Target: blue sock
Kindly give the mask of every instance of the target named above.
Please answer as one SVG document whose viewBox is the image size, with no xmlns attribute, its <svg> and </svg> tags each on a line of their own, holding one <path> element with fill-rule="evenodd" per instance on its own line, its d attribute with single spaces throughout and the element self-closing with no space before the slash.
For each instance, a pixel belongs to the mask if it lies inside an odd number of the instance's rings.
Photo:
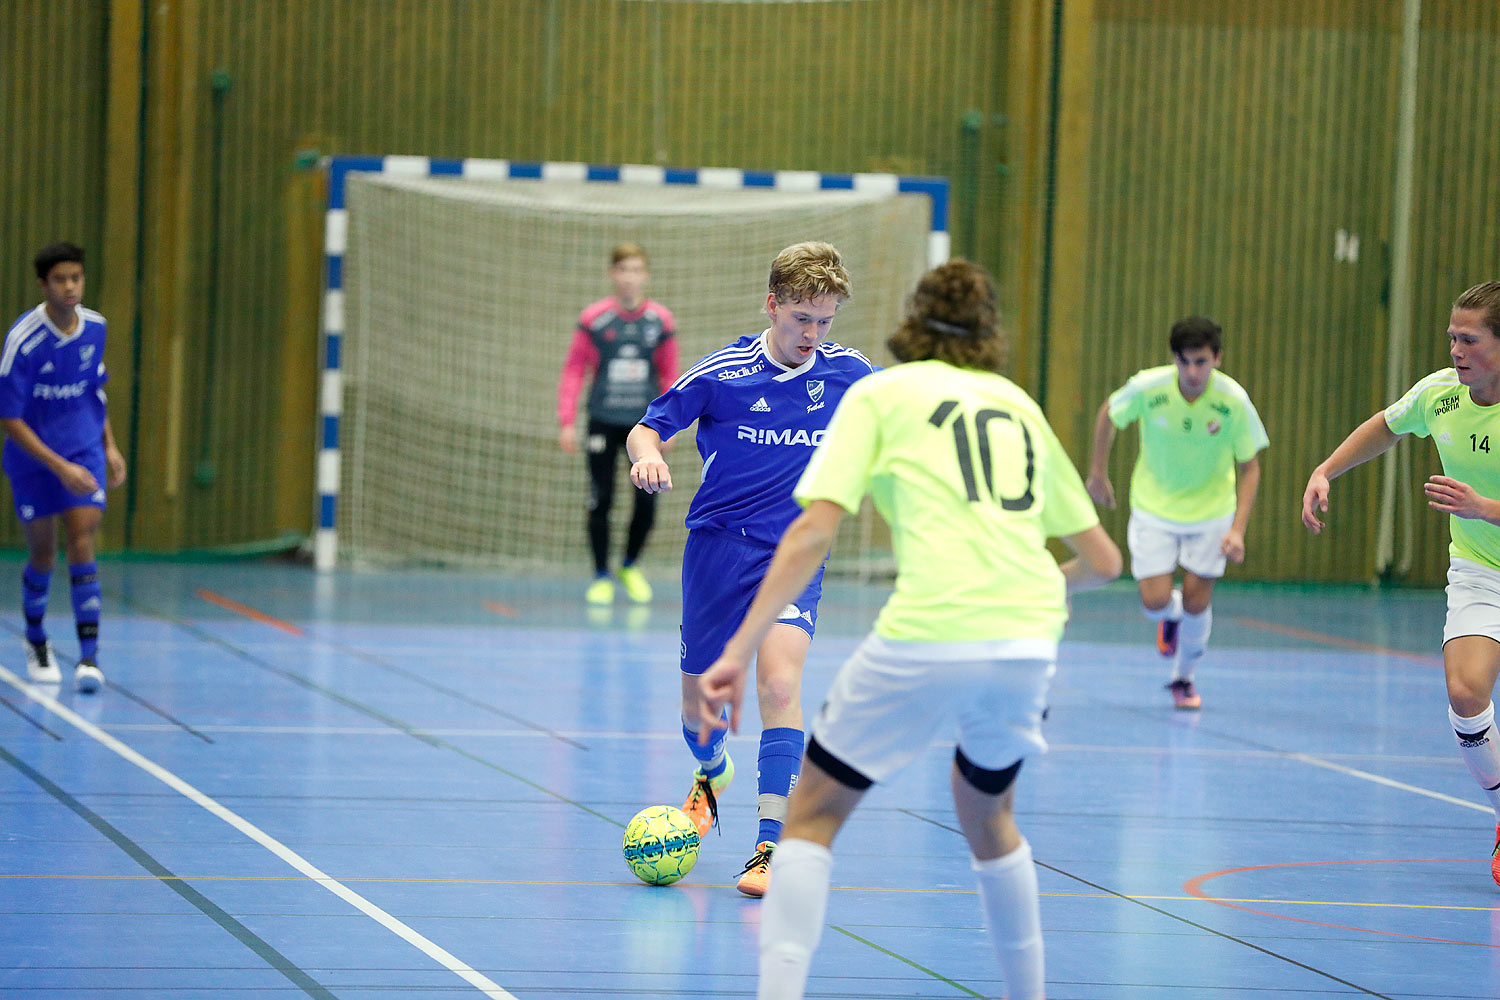
<svg viewBox="0 0 1500 1000">
<path fill-rule="evenodd" d="M 70 565 L 71 594 L 80 646 L 80 659 L 94 662 L 97 652 L 100 614 L 102 602 L 96 562 Z"/>
<path fill-rule="evenodd" d="M 760 815 L 757 842 L 778 842 L 786 812 L 786 800 L 796 783 L 804 747 L 804 733 L 798 729 L 779 727 L 764 730 L 761 737 L 757 775 Z"/>
<path fill-rule="evenodd" d="M 48 607 L 50 588 L 51 573 L 38 571 L 28 561 L 22 573 L 23 593 L 23 614 L 26 625 L 26 639 L 32 643 L 46 642 L 47 636 L 42 623 Z"/>
<path fill-rule="evenodd" d="M 699 762 L 705 776 L 711 779 L 721 775 L 726 768 L 728 758 L 725 749 L 727 729 L 716 730 L 706 746 L 698 744 L 698 731 L 684 723 L 683 728 L 684 739 L 694 756 Z M 727 708 L 721 717 L 727 719 Z"/>
</svg>

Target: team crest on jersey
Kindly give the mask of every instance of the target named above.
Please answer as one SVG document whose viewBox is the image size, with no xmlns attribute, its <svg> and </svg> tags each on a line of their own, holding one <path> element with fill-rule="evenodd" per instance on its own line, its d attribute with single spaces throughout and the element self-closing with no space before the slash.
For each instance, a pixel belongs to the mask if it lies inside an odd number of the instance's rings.
<svg viewBox="0 0 1500 1000">
<path fill-rule="evenodd" d="M 825 380 L 807 380 L 806 387 L 809 396 L 812 402 L 817 403 L 821 401 L 824 393 L 825 385 Z"/>
<path fill-rule="evenodd" d="M 1221 430 L 1221 425 L 1219 421 L 1215 420 L 1211 420 L 1207 425 L 1207 430 L 1210 436 L 1215 435 Z"/>
</svg>

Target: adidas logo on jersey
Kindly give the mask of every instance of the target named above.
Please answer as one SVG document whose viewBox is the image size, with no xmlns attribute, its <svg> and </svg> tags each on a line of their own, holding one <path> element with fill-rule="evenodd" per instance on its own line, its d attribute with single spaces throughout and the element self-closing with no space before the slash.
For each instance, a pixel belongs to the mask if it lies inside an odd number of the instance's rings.
<svg viewBox="0 0 1500 1000">
<path fill-rule="evenodd" d="M 1448 445 L 1452 445 L 1452 439 L 1450 433 L 1445 429 L 1438 437 L 1438 443 Z"/>
<path fill-rule="evenodd" d="M 39 374 L 47 374 L 55 371 L 55 367 L 52 362 L 48 361 L 39 369 Z"/>
<path fill-rule="evenodd" d="M 761 397 L 750 407 L 751 411 L 758 412 L 770 412 L 771 409 L 764 397 Z"/>
</svg>

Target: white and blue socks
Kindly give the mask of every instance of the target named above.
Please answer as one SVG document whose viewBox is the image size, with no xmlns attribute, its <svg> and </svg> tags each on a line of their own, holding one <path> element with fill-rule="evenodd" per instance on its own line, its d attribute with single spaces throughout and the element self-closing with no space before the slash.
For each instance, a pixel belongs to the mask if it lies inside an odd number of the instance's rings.
<svg viewBox="0 0 1500 1000">
<path fill-rule="evenodd" d="M 51 572 L 42 572 L 36 569 L 28 562 L 22 572 L 22 601 L 26 640 L 33 645 L 40 645 L 48 641 L 43 621 L 49 604 Z"/>
<path fill-rule="evenodd" d="M 778 845 L 772 864 L 773 875 L 761 907 L 759 950 L 759 1000 L 800 1000 L 804 995 L 812 955 L 819 942 L 825 924 L 832 860 L 831 849 L 810 841 L 792 838 Z"/>
<path fill-rule="evenodd" d="M 970 859 L 978 881 L 979 896 L 987 928 L 1005 980 L 1008 1000 L 1041 1000 L 1044 995 L 1044 952 L 1039 912 L 1037 876 L 1029 844 L 1023 840 L 1019 848 L 1001 857 L 984 861 Z M 778 876 L 781 857 L 780 848 L 775 863 Z"/>
<path fill-rule="evenodd" d="M 757 774 L 759 823 L 757 842 L 778 842 L 787 810 L 787 800 L 799 774 L 804 747 L 804 734 L 802 730 L 786 727 L 776 727 L 763 730 L 760 743 Z"/>
<path fill-rule="evenodd" d="M 683 724 L 683 733 L 684 739 L 693 755 L 699 762 L 700 767 L 706 777 L 713 779 L 721 775 L 728 765 L 728 756 L 725 748 L 728 729 L 719 729 L 714 731 L 707 745 L 701 745 L 698 741 L 698 729 L 696 723 L 690 724 L 684 719 Z M 721 715 L 721 719 L 728 720 L 727 707 Z"/>
<path fill-rule="evenodd" d="M 77 634 L 80 646 L 80 659 L 92 663 L 96 661 L 102 600 L 96 562 L 70 565 L 71 595 L 75 615 Z"/>
<path fill-rule="evenodd" d="M 1500 821 L 1500 745 L 1496 744 L 1500 736 L 1494 722 L 1494 703 L 1490 702 L 1482 712 L 1473 717 L 1459 717 L 1450 705 L 1448 711 L 1449 719 L 1455 731 L 1461 755 L 1475 780 L 1485 792 Z"/>
</svg>

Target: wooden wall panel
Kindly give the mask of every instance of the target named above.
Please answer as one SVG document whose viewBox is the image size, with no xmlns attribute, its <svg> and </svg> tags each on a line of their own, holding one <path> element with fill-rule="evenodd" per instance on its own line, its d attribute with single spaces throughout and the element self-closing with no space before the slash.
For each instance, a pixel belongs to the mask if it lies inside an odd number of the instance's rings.
<svg viewBox="0 0 1500 1000">
<path fill-rule="evenodd" d="M 14 320 L 42 300 L 31 262 L 39 248 L 62 239 L 77 243 L 87 249 L 85 304 L 101 309 L 101 293 L 121 275 L 101 239 L 104 228 L 107 11 L 102 4 L 85 0 L 8 0 L 0 5 L 0 34 L 6 54 L 0 61 L 0 240 L 0 320 L 7 330 Z M 120 316 L 107 316 L 112 321 L 106 359 L 112 370 L 129 361 L 130 327 Z M 8 486 L 0 487 L 0 545 L 23 547 L 22 536 L 13 514 Z M 117 502 L 105 526 L 104 545 L 118 544 L 121 507 Z"/>
<path fill-rule="evenodd" d="M 1263 477 L 1244 576 L 1342 581 L 1370 576 L 1375 521 L 1370 470 L 1358 470 L 1336 484 L 1337 518 L 1331 538 L 1311 545 L 1296 517 L 1305 478 L 1314 464 L 1377 406 L 1383 369 L 1381 301 L 1392 154 L 1393 69 L 1397 40 L 1390 17 L 1365 18 L 1374 4 L 1328 4 L 1315 14 L 1290 3 L 1249 7 L 1233 2 L 1140 4 L 1099 1 L 1095 31 L 1094 141 L 1090 153 L 1092 234 L 1087 282 L 1076 292 L 1087 300 L 1087 357 L 1055 360 L 1081 365 L 1087 405 L 1069 416 L 1074 440 L 1086 440 L 1099 403 L 1137 369 L 1171 362 L 1166 335 L 1173 320 L 1192 313 L 1210 314 L 1225 328 L 1224 370 L 1244 385 L 1261 411 L 1273 444 L 1262 456 Z M 1121 435 L 1111 469 L 1118 493 L 1124 494 L 1136 448 L 1134 431 Z M 1334 259 L 1338 231 L 1359 235 L 1362 251 L 1357 261 Z M 1124 537 L 1123 513 L 1105 519 L 1113 534 Z"/>
</svg>

